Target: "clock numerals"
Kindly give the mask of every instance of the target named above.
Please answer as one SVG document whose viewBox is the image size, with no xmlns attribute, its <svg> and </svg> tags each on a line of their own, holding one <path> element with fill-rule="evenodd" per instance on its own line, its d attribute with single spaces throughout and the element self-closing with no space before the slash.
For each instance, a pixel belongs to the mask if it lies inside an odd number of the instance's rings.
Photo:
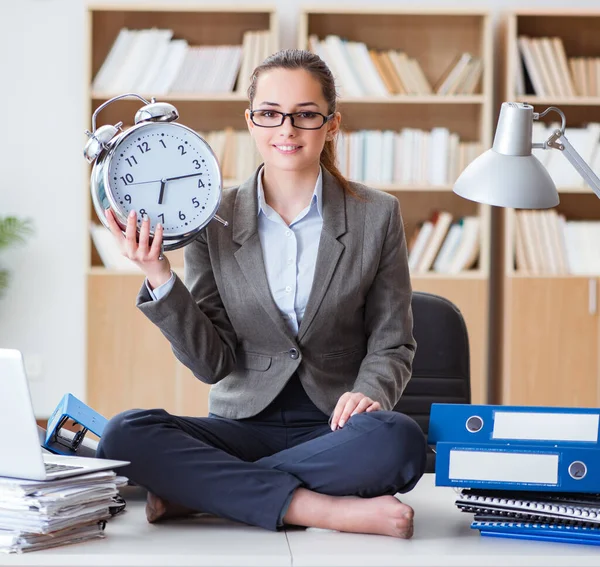
<svg viewBox="0 0 600 567">
<path fill-rule="evenodd" d="M 136 166 L 138 163 L 135 157 L 133 155 L 128 158 L 125 158 L 130 167 L 133 167 L 134 163 Z"/>
<path fill-rule="evenodd" d="M 157 130 L 152 139 L 138 133 L 123 149 L 110 174 L 110 181 L 116 181 L 114 188 L 115 196 L 125 212 L 133 209 L 137 210 L 137 225 L 139 230 L 141 220 L 144 216 L 152 218 L 152 223 L 161 223 L 167 235 L 182 233 L 195 227 L 202 219 L 202 215 L 213 195 L 211 191 L 211 175 L 203 155 L 193 142 L 184 137 L 161 134 L 161 130 Z M 152 150 L 166 149 L 166 152 L 158 151 L 151 155 L 150 162 L 143 155 Z M 179 161 L 172 152 L 185 158 Z M 151 128 L 159 128 L 153 124 Z"/>
</svg>

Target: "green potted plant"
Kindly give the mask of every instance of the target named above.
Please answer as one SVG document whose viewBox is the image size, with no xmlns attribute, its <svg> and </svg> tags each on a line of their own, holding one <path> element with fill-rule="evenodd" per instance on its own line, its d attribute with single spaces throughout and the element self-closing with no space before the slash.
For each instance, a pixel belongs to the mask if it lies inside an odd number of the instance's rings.
<svg viewBox="0 0 600 567">
<path fill-rule="evenodd" d="M 33 231 L 32 223 L 30 219 L 20 219 L 13 216 L 8 216 L 4 217 L 0 217 L 0 251 L 5 248 L 11 245 L 24 243 L 26 239 Z M 1 297 L 8 285 L 9 279 L 9 271 L 0 267 L 0 295 Z"/>
</svg>

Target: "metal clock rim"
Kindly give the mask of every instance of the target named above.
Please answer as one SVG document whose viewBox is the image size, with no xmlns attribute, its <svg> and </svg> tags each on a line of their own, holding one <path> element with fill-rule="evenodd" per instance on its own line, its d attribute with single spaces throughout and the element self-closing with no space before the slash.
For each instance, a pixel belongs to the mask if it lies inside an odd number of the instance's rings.
<svg viewBox="0 0 600 567">
<path fill-rule="evenodd" d="M 174 126 L 186 130 L 201 140 L 208 152 L 209 156 L 212 160 L 217 173 L 218 190 L 218 194 L 214 209 L 210 212 L 208 220 L 192 230 L 176 236 L 163 236 L 165 250 L 173 250 L 181 247 L 189 242 L 213 219 L 219 208 L 222 198 L 223 184 L 221 171 L 218 159 L 209 144 L 194 130 L 182 124 L 175 122 L 170 122 L 168 126 Z M 112 209 L 122 224 L 127 224 L 127 218 L 120 213 L 120 207 L 114 199 L 110 182 L 109 173 L 110 163 L 116 152 L 117 148 L 124 139 L 137 130 L 143 128 L 147 128 L 157 123 L 139 123 L 129 128 L 118 135 L 112 142 L 103 160 L 105 167 L 103 167 L 102 176 L 105 187 L 106 196 Z M 149 236 L 153 236 L 153 231 Z"/>
</svg>

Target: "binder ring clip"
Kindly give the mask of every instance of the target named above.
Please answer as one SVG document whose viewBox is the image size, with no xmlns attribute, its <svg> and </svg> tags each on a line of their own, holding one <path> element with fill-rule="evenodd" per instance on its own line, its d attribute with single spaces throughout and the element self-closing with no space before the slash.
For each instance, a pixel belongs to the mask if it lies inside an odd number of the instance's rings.
<svg viewBox="0 0 600 567">
<path fill-rule="evenodd" d="M 575 480 L 581 480 L 586 476 L 587 472 L 587 467 L 583 462 L 579 461 L 574 461 L 569 465 L 568 470 L 569 475 Z"/>
<path fill-rule="evenodd" d="M 479 416 L 475 415 L 468 418 L 466 422 L 466 429 L 472 433 L 476 433 L 480 431 L 483 427 L 483 419 Z"/>
</svg>

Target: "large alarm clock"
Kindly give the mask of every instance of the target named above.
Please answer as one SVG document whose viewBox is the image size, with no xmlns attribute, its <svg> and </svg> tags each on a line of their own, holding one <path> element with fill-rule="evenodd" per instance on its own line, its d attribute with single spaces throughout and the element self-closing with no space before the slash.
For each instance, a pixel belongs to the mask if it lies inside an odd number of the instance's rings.
<svg viewBox="0 0 600 567">
<path fill-rule="evenodd" d="M 85 131 L 89 138 L 84 150 L 84 156 L 93 166 L 90 185 L 93 204 L 100 221 L 108 228 L 105 210 L 111 208 L 122 229 L 126 227 L 128 214 L 132 209 L 137 212 L 137 226 L 139 234 L 143 215 L 147 215 L 150 221 L 150 236 L 152 237 L 159 221 L 163 227 L 163 249 L 168 250 L 179 248 L 192 241 L 203 227 L 214 218 L 225 225 L 228 223 L 216 215 L 221 200 L 222 178 L 217 158 L 206 141 L 193 130 L 175 121 L 179 116 L 175 106 L 164 102 L 149 101 L 135 94 L 118 95 L 100 105 L 92 116 L 92 131 Z M 104 125 L 96 129 L 96 118 L 99 112 L 114 101 L 129 97 L 138 98 L 146 104 L 135 115 L 134 126 L 124 130 L 122 121 L 115 125 Z"/>
</svg>

